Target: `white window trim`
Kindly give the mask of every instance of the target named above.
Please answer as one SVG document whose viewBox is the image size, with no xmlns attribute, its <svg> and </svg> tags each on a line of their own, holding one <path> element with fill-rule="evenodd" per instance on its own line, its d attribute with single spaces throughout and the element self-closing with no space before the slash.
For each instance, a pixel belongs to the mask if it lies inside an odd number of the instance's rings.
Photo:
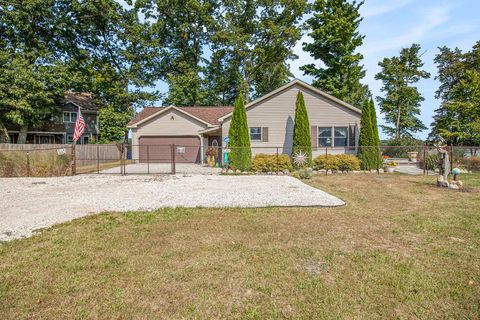
<svg viewBox="0 0 480 320">
<path fill-rule="evenodd" d="M 322 126 L 318 125 L 317 128 L 317 140 L 318 148 L 349 148 L 350 146 L 350 134 L 349 125 L 326 126 Z M 320 128 L 330 128 L 331 130 L 331 136 L 332 146 L 328 147 L 320 146 Z M 347 129 L 346 146 L 335 146 L 335 128 L 345 128 Z M 322 137 L 325 138 L 327 137 Z"/>
<path fill-rule="evenodd" d="M 249 136 L 251 141 L 263 142 L 263 138 L 262 127 L 249 127 Z M 252 139 L 252 135 L 251 130 L 252 128 L 256 128 L 260 129 L 260 138 L 258 139 Z"/>
</svg>

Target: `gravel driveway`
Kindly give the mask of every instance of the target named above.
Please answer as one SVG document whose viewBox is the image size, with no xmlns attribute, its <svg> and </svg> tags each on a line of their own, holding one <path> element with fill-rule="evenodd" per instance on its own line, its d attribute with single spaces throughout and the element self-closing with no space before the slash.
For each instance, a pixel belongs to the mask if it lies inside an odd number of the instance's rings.
<svg viewBox="0 0 480 320">
<path fill-rule="evenodd" d="M 9 240 L 31 235 L 37 229 L 46 227 L 90 214 L 105 211 L 151 210 L 164 207 L 255 207 L 278 206 L 339 206 L 344 205 L 343 201 L 327 193 L 307 185 L 296 179 L 288 176 L 233 176 L 207 175 L 145 176 L 136 176 L 84 175 L 83 176 L 52 178 L 0 178 L 0 240 Z"/>
</svg>

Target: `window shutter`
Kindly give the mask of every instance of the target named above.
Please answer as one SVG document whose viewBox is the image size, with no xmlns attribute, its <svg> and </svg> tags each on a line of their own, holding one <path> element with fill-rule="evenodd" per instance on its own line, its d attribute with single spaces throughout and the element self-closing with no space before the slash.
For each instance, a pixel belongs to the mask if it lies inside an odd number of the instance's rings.
<svg viewBox="0 0 480 320">
<path fill-rule="evenodd" d="M 268 132 L 268 127 L 262 127 L 262 142 L 267 142 L 269 141 Z"/>
<path fill-rule="evenodd" d="M 311 140 L 312 148 L 317 148 L 318 146 L 318 127 L 316 126 L 311 126 Z"/>
<path fill-rule="evenodd" d="M 349 125 L 349 137 L 348 146 L 350 146 L 351 147 L 356 145 L 355 143 L 356 135 L 355 137 L 356 132 L 355 127 L 354 125 Z"/>
</svg>

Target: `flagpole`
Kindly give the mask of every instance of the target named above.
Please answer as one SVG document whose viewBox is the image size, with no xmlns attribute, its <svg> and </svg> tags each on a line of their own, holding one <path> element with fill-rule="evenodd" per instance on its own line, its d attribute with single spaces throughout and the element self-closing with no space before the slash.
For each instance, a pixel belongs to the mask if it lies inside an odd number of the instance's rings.
<svg viewBox="0 0 480 320">
<path fill-rule="evenodd" d="M 76 141 L 77 140 L 73 139 L 72 144 L 72 175 L 76 175 Z M 80 106 L 77 106 L 78 108 L 77 120 L 81 115 L 81 113 Z M 75 123 L 74 132 L 74 137 L 77 123 L 77 121 Z"/>
</svg>

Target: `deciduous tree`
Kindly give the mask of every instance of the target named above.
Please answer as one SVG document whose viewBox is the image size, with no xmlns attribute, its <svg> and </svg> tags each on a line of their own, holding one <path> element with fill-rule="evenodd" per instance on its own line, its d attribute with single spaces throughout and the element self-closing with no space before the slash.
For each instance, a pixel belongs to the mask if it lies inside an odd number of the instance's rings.
<svg viewBox="0 0 480 320">
<path fill-rule="evenodd" d="M 480 101 L 478 100 L 480 63 L 480 41 L 473 46 L 472 50 L 464 53 L 457 48 L 452 50 L 446 47 L 439 48 L 440 52 L 436 55 L 435 60 L 438 70 L 436 78 L 441 83 L 436 93 L 437 99 L 441 99 L 441 106 L 435 111 L 434 120 L 432 124 L 432 130 L 429 136 L 429 140 L 442 140 L 449 144 L 460 145 L 478 145 L 480 142 L 479 136 Z"/>
</svg>

